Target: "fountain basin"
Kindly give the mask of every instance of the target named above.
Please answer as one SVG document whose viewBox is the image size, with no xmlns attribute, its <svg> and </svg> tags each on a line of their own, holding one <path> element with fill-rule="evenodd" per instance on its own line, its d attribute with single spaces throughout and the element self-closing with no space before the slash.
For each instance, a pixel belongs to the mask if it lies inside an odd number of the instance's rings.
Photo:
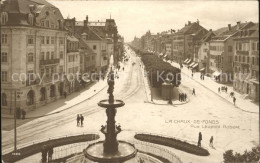
<svg viewBox="0 0 260 163">
<path fill-rule="evenodd" d="M 113 103 L 109 103 L 109 100 L 101 100 L 98 104 L 98 106 L 106 108 L 111 108 L 111 107 L 115 108 L 124 106 L 126 104 L 121 100 L 114 100 L 114 102 Z"/>
<path fill-rule="evenodd" d="M 137 152 L 136 148 L 131 144 L 127 142 L 123 141 L 118 141 L 119 145 L 118 146 L 118 151 L 112 154 L 110 154 L 104 153 L 104 149 L 103 145 L 104 141 L 99 141 L 99 142 L 89 145 L 83 152 L 86 158 L 95 162 L 106 163 L 120 163 L 131 159 L 135 157 Z"/>
</svg>

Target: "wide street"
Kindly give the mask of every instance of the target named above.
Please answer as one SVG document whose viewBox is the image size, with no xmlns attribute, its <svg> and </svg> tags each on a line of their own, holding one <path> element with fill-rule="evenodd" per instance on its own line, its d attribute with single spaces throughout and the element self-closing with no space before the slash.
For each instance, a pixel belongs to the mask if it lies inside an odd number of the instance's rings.
<svg viewBox="0 0 260 163">
<path fill-rule="evenodd" d="M 183 162 L 221 162 L 223 158 L 223 154 L 226 150 L 233 149 L 234 151 L 241 152 L 258 144 L 259 138 L 259 115 L 255 113 L 250 113 L 242 111 L 224 99 L 213 93 L 193 80 L 187 78 L 181 81 L 181 85 L 179 89 L 187 93 L 190 100 L 187 104 L 179 105 L 158 105 L 146 102 L 147 98 L 146 92 L 144 86 L 144 79 L 141 68 L 139 65 L 139 60 L 131 49 L 126 51 L 130 58 L 129 62 L 121 63 L 121 67 L 124 67 L 124 72 L 121 68 L 118 73 L 120 78 L 115 80 L 115 99 L 119 99 L 124 100 L 125 106 L 117 110 L 116 120 L 122 127 L 122 132 L 117 139 L 132 140 L 135 132 L 145 132 L 165 135 L 182 139 L 197 144 L 198 134 L 200 131 L 203 137 L 202 146 L 206 147 L 210 152 L 210 156 L 204 157 L 197 156 L 174 149 L 168 148 L 181 158 Z M 106 124 L 106 117 L 104 109 L 97 106 L 97 104 L 100 100 L 108 98 L 107 87 L 93 97 L 65 111 L 61 111 L 60 113 L 36 119 L 18 127 L 17 132 L 17 137 L 18 145 L 40 139 L 69 134 L 87 132 L 92 132 L 100 134 L 102 139 L 104 138 L 100 131 L 100 126 Z M 14 141 L 14 130 L 2 132 L 2 145 L 3 149 L 12 148 Z M 84 127 L 76 127 L 76 118 L 77 114 L 82 114 L 85 118 Z M 214 145 L 215 149 L 209 148 L 209 140 L 212 135 L 214 138 Z M 193 87 L 196 91 L 196 96 L 190 95 Z M 136 62 L 136 65 L 132 66 L 132 62 Z"/>
</svg>

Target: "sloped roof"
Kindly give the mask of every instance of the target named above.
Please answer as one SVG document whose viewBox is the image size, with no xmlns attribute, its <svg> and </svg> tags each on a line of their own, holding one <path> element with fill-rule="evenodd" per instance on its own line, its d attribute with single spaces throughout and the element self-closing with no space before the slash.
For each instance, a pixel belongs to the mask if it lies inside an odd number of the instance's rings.
<svg viewBox="0 0 260 163">
<path fill-rule="evenodd" d="M 244 28 L 252 26 L 253 23 L 251 22 L 247 22 L 249 23 L 240 23 L 239 27 L 238 29 L 238 25 L 231 26 L 231 29 L 228 28 L 224 31 L 218 35 L 212 38 L 213 41 L 225 41 L 229 38 L 234 35 L 240 30 L 244 29 Z"/>
<path fill-rule="evenodd" d="M 80 26 L 75 26 L 75 32 L 80 36 L 85 33 L 88 35 L 87 40 L 102 40 L 102 38 L 94 31 L 88 26 L 82 26 L 84 27 Z"/>
<path fill-rule="evenodd" d="M 210 39 L 215 36 L 216 36 L 216 35 L 214 32 L 210 31 L 205 35 L 204 36 L 201 40 L 201 42 L 206 42 L 210 41 Z"/>
<path fill-rule="evenodd" d="M 44 0 L 6 0 L 5 2 L 4 0 L 3 6 L 1 8 L 2 11 L 5 11 L 9 13 L 17 13 L 26 14 L 31 13 L 29 6 L 30 5 L 38 5 L 36 6 L 40 5 L 51 6 L 49 7 L 58 8 L 54 6 L 48 2 Z"/>
</svg>

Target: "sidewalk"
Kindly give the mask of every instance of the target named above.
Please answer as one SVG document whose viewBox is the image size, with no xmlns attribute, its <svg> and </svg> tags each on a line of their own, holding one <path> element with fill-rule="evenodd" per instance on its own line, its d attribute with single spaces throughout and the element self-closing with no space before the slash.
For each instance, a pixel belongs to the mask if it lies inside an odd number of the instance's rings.
<svg viewBox="0 0 260 163">
<path fill-rule="evenodd" d="M 235 93 L 236 101 L 236 108 L 237 108 L 246 112 L 253 113 L 259 113 L 259 102 L 254 102 L 250 99 L 244 99 L 242 94 L 239 93 L 235 91 L 234 90 L 232 86 L 218 83 L 213 80 L 213 78 L 205 76 L 204 75 L 204 80 L 201 80 L 200 77 L 200 72 L 194 73 L 193 78 L 191 75 L 191 69 L 190 71 L 187 67 L 183 66 L 183 69 L 181 69 L 182 74 L 185 75 L 191 79 L 195 81 L 201 85 L 229 102 L 233 104 L 233 98 L 229 96 L 230 92 L 234 92 Z M 227 94 L 226 92 L 222 92 L 218 93 L 218 88 L 223 86 L 226 86 L 228 89 Z M 172 66 L 180 68 L 179 67 L 181 66 L 173 61 Z M 184 78 L 183 75 L 182 78 Z"/>
<path fill-rule="evenodd" d="M 68 95 L 66 99 L 64 98 L 58 99 L 58 100 L 41 107 L 38 108 L 33 111 L 27 112 L 26 117 L 27 119 L 21 120 L 23 119 L 17 119 L 17 126 L 23 125 L 24 124 L 38 117 L 45 116 L 51 114 L 55 114 L 55 112 L 62 111 L 70 108 L 78 104 L 90 99 L 101 91 L 107 86 L 107 83 L 106 78 L 105 80 L 101 80 L 86 87 L 85 89 L 78 92 L 73 92 L 72 94 Z M 12 130 L 14 126 L 14 124 L 13 115 L 7 114 L 2 114 L 1 121 L 2 130 Z"/>
</svg>

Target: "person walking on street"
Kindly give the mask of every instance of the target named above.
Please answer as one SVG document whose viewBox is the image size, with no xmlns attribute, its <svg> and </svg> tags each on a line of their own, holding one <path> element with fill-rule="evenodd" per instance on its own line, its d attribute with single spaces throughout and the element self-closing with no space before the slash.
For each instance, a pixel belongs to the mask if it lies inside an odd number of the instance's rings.
<svg viewBox="0 0 260 163">
<path fill-rule="evenodd" d="M 209 146 L 213 148 L 213 136 L 211 136 L 210 141 L 210 142 Z"/>
<path fill-rule="evenodd" d="M 185 102 L 187 98 L 187 94 L 185 92 L 184 96 L 184 100 Z"/>
<path fill-rule="evenodd" d="M 192 95 L 195 95 L 195 89 L 193 87 Z"/>
<path fill-rule="evenodd" d="M 84 118 L 81 113 L 80 119 L 81 123 L 81 128 L 83 125 Z"/>
<path fill-rule="evenodd" d="M 198 147 L 201 147 L 202 136 L 201 132 L 199 132 L 198 143 Z"/>
<path fill-rule="evenodd" d="M 181 94 L 179 92 L 179 101 L 181 101 Z"/>
<path fill-rule="evenodd" d="M 80 120 L 81 118 L 79 114 L 77 116 L 77 126 L 79 126 Z"/>
<path fill-rule="evenodd" d="M 51 162 L 52 161 L 53 149 L 52 147 L 48 152 L 48 162 Z"/>
<path fill-rule="evenodd" d="M 235 106 L 236 99 L 237 98 L 233 97 L 233 102 Z"/>
<path fill-rule="evenodd" d="M 219 86 L 218 91 L 220 94 L 220 88 Z"/>
<path fill-rule="evenodd" d="M 228 90 L 228 89 L 226 86 L 226 94 Z"/>
<path fill-rule="evenodd" d="M 26 112 L 23 108 L 22 111 L 22 119 L 25 119 Z"/>
<path fill-rule="evenodd" d="M 193 77 L 193 72 L 192 74 L 192 79 Z"/>
</svg>

